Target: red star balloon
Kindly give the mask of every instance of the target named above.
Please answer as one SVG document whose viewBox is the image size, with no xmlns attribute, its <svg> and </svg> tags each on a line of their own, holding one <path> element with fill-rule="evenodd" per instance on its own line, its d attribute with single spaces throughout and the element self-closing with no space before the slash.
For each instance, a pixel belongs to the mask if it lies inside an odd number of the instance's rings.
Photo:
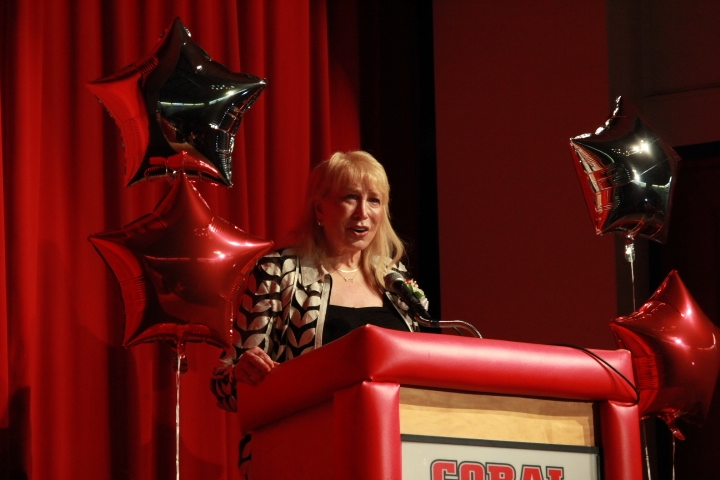
<svg viewBox="0 0 720 480">
<path fill-rule="evenodd" d="M 232 72 L 222 65 L 212 60 L 206 52 L 191 39 L 191 34 L 179 19 L 175 19 L 160 39 L 153 53 L 147 58 L 126 67 L 116 74 L 90 82 L 87 86 L 105 105 L 120 129 L 125 145 L 126 164 L 125 181 L 128 186 L 146 179 L 161 177 L 179 171 L 231 187 L 233 141 L 243 115 L 258 97 L 266 85 L 266 81 L 252 75 Z"/>
<path fill-rule="evenodd" d="M 628 102 L 618 98 L 615 108 L 605 124 L 593 134 L 585 134 L 570 139 L 571 151 L 589 211 L 598 235 L 613 232 L 624 234 L 631 242 L 639 236 L 663 243 L 666 239 L 673 191 L 680 157 L 652 130 Z"/>
<path fill-rule="evenodd" d="M 91 235 L 90 241 L 112 270 L 120 284 L 125 308 L 125 332 L 123 345 L 127 347 L 144 342 L 168 340 L 183 348 L 186 341 L 203 341 L 223 349 L 232 346 L 231 329 L 234 304 L 242 283 L 258 259 L 271 248 L 272 242 L 253 237 L 212 213 L 202 197 L 185 175 L 180 175 L 170 190 L 153 211 L 118 230 Z"/>
<path fill-rule="evenodd" d="M 639 410 L 642 417 L 656 416 L 666 423 L 677 438 L 685 439 L 675 423 L 678 417 L 699 425 L 707 415 L 720 368 L 720 350 L 718 346 L 720 331 L 704 314 L 687 290 L 676 271 L 672 271 L 651 298 L 636 313 L 616 319 L 610 325 L 620 348 L 628 349 L 632 355 L 637 385 L 640 390 Z"/>
<path fill-rule="evenodd" d="M 157 59 L 151 57 L 126 67 L 116 74 L 89 84 L 88 87 L 95 95 L 99 97 L 115 121 L 120 130 L 123 139 L 126 159 L 126 184 L 130 181 L 129 172 L 135 172 L 139 170 L 149 142 L 149 121 L 142 93 L 139 87 L 144 76 L 152 70 L 157 64 Z"/>
</svg>

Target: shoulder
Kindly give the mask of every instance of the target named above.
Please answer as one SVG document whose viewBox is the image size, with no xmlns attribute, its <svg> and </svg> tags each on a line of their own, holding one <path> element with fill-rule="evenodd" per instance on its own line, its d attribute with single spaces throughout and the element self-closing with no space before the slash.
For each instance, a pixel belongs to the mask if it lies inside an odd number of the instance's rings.
<svg viewBox="0 0 720 480">
<path fill-rule="evenodd" d="M 407 270 L 405 266 L 402 262 L 398 262 L 394 264 L 391 264 L 392 260 L 393 259 L 384 257 L 384 259 L 381 263 L 379 255 L 372 258 L 371 262 L 374 269 L 382 269 L 384 272 L 388 265 L 390 270 L 402 273 L 407 276 Z"/>
<path fill-rule="evenodd" d="M 280 258 L 297 257 L 298 255 L 297 250 L 293 247 L 286 247 L 268 253 L 264 255 L 261 259 L 261 261 L 266 259 L 271 260 Z"/>
<path fill-rule="evenodd" d="M 299 261 L 297 252 L 292 248 L 284 248 L 269 253 L 260 258 L 256 263 L 256 268 L 260 270 L 284 272 L 295 269 Z"/>
<path fill-rule="evenodd" d="M 391 268 L 393 270 L 405 274 L 403 275 L 407 275 L 408 272 L 406 267 L 405 266 L 402 262 L 398 262 L 398 263 L 392 265 Z"/>
</svg>

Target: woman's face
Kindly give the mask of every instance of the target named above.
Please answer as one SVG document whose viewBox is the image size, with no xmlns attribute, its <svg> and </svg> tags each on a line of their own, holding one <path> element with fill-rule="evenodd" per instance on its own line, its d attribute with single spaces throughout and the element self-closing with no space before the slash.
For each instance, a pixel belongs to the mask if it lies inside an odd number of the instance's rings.
<svg viewBox="0 0 720 480">
<path fill-rule="evenodd" d="M 328 255 L 335 256 L 362 251 L 372 242 L 384 213 L 384 200 L 381 194 L 373 189 L 357 184 L 353 184 L 334 189 L 321 201 L 316 206 L 316 218 L 323 226 L 325 236 L 331 250 Z"/>
</svg>

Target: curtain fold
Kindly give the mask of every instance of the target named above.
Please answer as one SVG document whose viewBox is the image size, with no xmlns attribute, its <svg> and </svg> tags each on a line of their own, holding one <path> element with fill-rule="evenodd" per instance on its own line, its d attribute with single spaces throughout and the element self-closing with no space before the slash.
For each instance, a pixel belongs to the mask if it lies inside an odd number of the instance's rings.
<svg viewBox="0 0 720 480">
<path fill-rule="evenodd" d="M 150 212 L 170 188 L 165 179 L 124 186 L 125 158 L 120 131 L 108 113 L 84 85 L 112 73 L 150 54 L 160 34 L 179 16 L 206 53 L 230 70 L 267 78 L 268 86 L 244 117 L 234 141 L 232 189 L 202 181 L 194 182 L 214 213 L 250 234 L 285 244 L 300 210 L 309 168 L 335 151 L 359 148 L 356 81 L 348 57 L 339 68 L 329 42 L 329 21 L 325 0 L 261 1 L 121 0 L 6 0 L 0 8 L 3 29 L 0 126 L 1 198 L 0 267 L 0 475 L 10 479 L 175 479 L 175 353 L 170 346 L 156 342 L 123 349 L 124 307 L 118 282 L 87 240 L 89 235 L 118 228 Z M 180 376 L 180 478 L 237 479 L 237 447 L 240 435 L 235 416 L 218 408 L 209 389 L 209 376 L 220 355 L 219 349 L 202 342 L 188 344 L 188 372 Z"/>
</svg>

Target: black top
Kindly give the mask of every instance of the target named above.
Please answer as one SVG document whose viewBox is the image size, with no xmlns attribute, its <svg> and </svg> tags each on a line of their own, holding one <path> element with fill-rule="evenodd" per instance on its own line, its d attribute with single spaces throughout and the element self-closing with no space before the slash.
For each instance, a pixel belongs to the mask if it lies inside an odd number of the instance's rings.
<svg viewBox="0 0 720 480">
<path fill-rule="evenodd" d="M 322 344 L 324 345 L 349 333 L 356 328 L 369 324 L 385 328 L 404 331 L 409 331 L 408 326 L 394 307 L 384 295 L 383 298 L 383 307 L 365 307 L 357 308 L 332 305 L 328 305 L 322 339 Z"/>
</svg>

